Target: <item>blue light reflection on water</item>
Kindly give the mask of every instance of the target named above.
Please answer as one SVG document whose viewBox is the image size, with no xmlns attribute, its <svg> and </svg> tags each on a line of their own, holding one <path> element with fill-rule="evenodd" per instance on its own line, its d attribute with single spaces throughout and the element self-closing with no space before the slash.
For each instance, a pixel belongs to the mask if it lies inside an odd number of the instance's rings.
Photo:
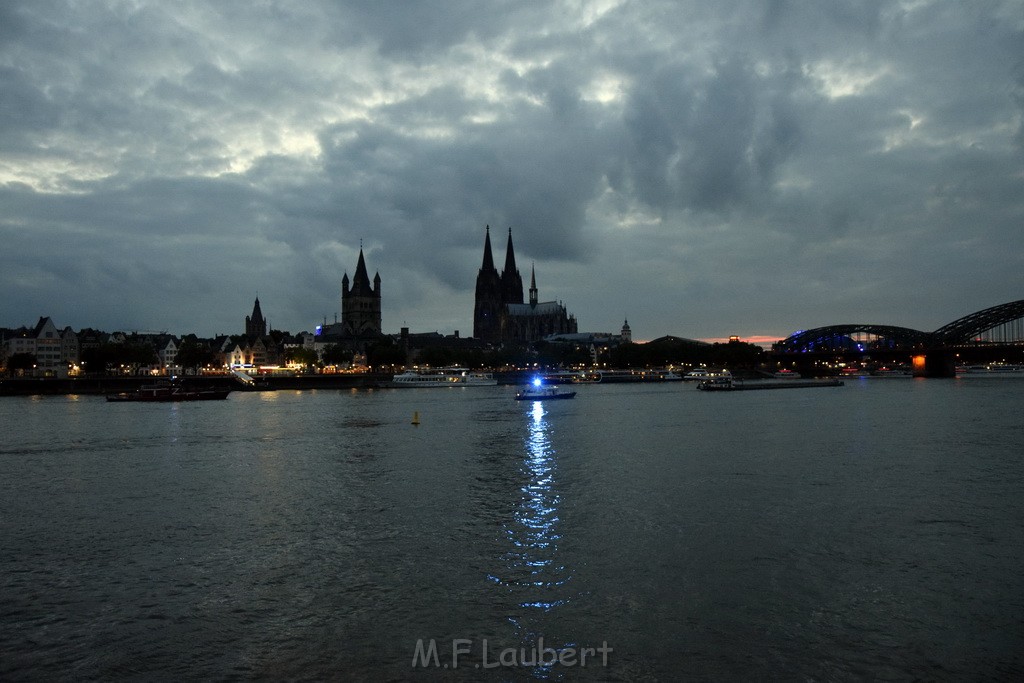
<svg viewBox="0 0 1024 683">
<path fill-rule="evenodd" d="M 557 525 L 559 521 L 558 512 L 560 497 L 553 485 L 555 472 L 554 463 L 554 453 L 548 433 L 549 425 L 545 420 L 546 414 L 543 402 L 534 400 L 530 414 L 528 434 L 526 440 L 525 465 L 530 478 L 521 489 L 523 496 L 521 506 L 515 516 L 515 526 L 507 531 L 513 544 L 519 551 L 518 558 L 524 567 L 529 568 L 530 578 L 528 585 L 539 587 L 561 586 L 566 580 L 558 574 L 565 569 L 556 564 L 559 536 Z M 542 599 L 522 603 L 521 607 L 532 607 L 548 610 L 562 601 Z"/>
<path fill-rule="evenodd" d="M 557 453 L 551 438 L 552 426 L 545 403 L 534 400 L 523 414 L 525 425 L 522 441 L 521 483 L 519 500 L 503 531 L 510 548 L 504 555 L 504 570 L 507 578 L 490 577 L 515 601 L 514 613 L 507 618 L 525 656 L 542 642 L 544 648 L 572 646 L 554 639 L 547 631 L 549 613 L 571 602 L 571 593 L 566 588 L 572 577 L 572 570 L 565 563 L 560 551 L 561 534 L 560 527 L 563 499 L 558 487 Z M 538 678 L 558 677 L 564 673 L 548 665 L 535 667 L 531 673 Z"/>
</svg>

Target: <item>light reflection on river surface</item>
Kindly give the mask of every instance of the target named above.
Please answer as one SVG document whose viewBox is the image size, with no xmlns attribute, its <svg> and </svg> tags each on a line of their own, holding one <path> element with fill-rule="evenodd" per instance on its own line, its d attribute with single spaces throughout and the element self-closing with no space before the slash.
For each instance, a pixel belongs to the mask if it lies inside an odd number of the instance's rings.
<svg viewBox="0 0 1024 683">
<path fill-rule="evenodd" d="M 495 658 L 499 649 L 613 647 L 606 669 L 592 660 L 585 669 L 533 664 L 485 671 L 491 677 L 645 680 L 760 678 L 894 679 L 1019 678 L 1024 676 L 1024 380 L 974 378 L 951 380 L 852 380 L 844 388 L 706 395 L 687 385 L 584 385 L 574 401 L 514 402 L 512 388 L 238 393 L 223 402 L 178 405 L 108 404 L 96 396 L 0 399 L 0 532 L 0 679 L 53 678 L 478 679 L 484 639 Z M 441 664 L 451 663 L 453 640 L 471 643 L 459 669 L 411 667 L 417 641 L 435 639 Z"/>
</svg>

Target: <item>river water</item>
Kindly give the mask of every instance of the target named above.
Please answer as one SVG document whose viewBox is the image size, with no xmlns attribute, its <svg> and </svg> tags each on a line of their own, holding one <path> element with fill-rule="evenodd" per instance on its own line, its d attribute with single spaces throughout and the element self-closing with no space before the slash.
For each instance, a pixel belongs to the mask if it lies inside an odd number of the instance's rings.
<svg viewBox="0 0 1024 683">
<path fill-rule="evenodd" d="M 953 380 L 861 379 L 837 388 L 707 394 L 683 383 L 580 386 L 576 400 L 543 403 L 515 402 L 512 387 L 236 393 L 226 401 L 185 404 L 108 404 L 99 396 L 0 399 L 0 678 L 7 680 L 233 679 L 294 680 L 712 680 L 735 679 L 886 680 L 1017 679 L 1024 677 L 1024 379 L 969 378 Z"/>
</svg>

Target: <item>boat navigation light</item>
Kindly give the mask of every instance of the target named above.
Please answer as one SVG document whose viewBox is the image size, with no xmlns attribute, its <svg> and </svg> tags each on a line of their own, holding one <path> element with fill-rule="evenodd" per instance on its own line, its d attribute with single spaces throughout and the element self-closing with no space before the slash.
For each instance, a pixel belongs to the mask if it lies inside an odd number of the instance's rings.
<svg viewBox="0 0 1024 683">
<path fill-rule="evenodd" d="M 533 386 L 538 387 L 542 386 L 542 382 L 541 378 L 537 377 L 533 379 Z"/>
</svg>

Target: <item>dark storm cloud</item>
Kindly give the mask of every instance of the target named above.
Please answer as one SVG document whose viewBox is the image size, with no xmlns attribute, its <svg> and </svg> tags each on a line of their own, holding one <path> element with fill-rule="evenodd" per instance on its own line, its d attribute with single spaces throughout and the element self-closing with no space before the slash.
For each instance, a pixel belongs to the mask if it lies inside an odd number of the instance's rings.
<svg viewBox="0 0 1024 683">
<path fill-rule="evenodd" d="M 330 32 L 331 38 L 337 45 L 344 46 L 363 40 L 371 42 L 384 57 L 417 62 L 433 60 L 438 52 L 459 44 L 471 37 L 486 44 L 504 35 L 511 26 L 528 26 L 549 20 L 548 5 L 544 0 L 504 0 L 482 3 L 471 0 L 450 0 L 442 6 L 428 0 L 382 3 L 377 0 L 359 0 L 338 4 L 327 11 L 336 21 Z"/>
<path fill-rule="evenodd" d="M 342 207 L 356 229 L 373 221 L 372 215 L 386 206 L 390 219 L 379 226 L 389 238 L 389 250 L 416 269 L 423 243 L 435 242 L 441 250 L 471 243 L 478 248 L 482 243 L 482 224 L 491 223 L 497 228 L 513 226 L 521 242 L 553 258 L 570 257 L 579 252 L 578 241 L 585 204 L 598 190 L 605 142 L 593 134 L 593 125 L 582 108 L 571 121 L 558 122 L 547 108 L 524 107 L 511 115 L 508 121 L 476 125 L 463 122 L 475 109 L 459 92 L 445 88 L 379 111 L 375 122 L 332 127 L 321 136 L 324 170 L 330 177 L 344 179 L 337 189 L 337 206 Z M 400 133 L 403 125 L 422 127 L 455 125 L 459 133 L 427 138 Z M 459 268 L 460 281 L 448 283 L 462 287 L 479 265 L 479 256 Z"/>
<path fill-rule="evenodd" d="M 506 229 L 511 225 L 522 272 L 536 261 L 542 298 L 562 298 L 587 329 L 615 330 L 626 314 L 637 336 L 772 333 L 851 319 L 930 328 L 975 309 L 1021 297 L 1024 203 L 1024 6 L 1019 2 L 582 2 L 429 3 L 425 2 L 193 3 L 113 2 L 100 5 L 41 0 L 0 6 L 0 213 L 2 325 L 19 325 L 49 313 L 62 325 L 236 332 L 257 291 L 274 325 L 297 331 L 337 312 L 341 274 L 353 271 L 361 239 L 369 267 L 384 278 L 384 328 L 468 330 L 485 224 L 490 224 L 501 263 Z"/>
<path fill-rule="evenodd" d="M 699 74 L 688 68 L 674 68 L 656 71 L 631 93 L 625 120 L 628 145 L 625 162 L 631 167 L 617 176 L 632 179 L 638 197 L 657 210 L 689 207 L 699 210 L 717 210 L 744 202 L 770 187 L 776 166 L 785 161 L 800 139 L 800 126 L 786 93 L 779 95 L 753 73 L 751 66 L 738 55 L 714 64 L 712 72 Z"/>
</svg>

